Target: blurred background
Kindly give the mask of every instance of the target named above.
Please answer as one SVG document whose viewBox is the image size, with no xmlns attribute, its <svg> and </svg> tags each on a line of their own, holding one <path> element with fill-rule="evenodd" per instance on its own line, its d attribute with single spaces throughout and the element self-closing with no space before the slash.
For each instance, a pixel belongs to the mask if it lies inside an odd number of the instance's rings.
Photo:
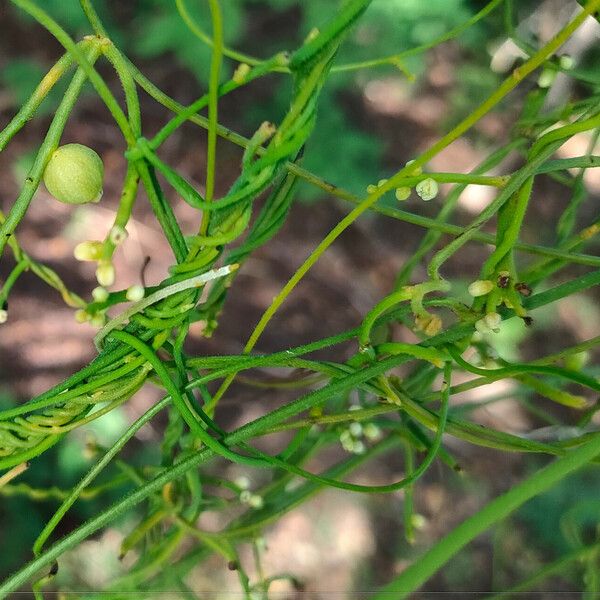
<svg viewBox="0 0 600 600">
<path fill-rule="evenodd" d="M 388 176 L 432 144 L 494 90 L 520 57 L 520 49 L 506 37 L 506 12 L 502 4 L 457 39 L 405 59 L 400 68 L 390 65 L 333 74 L 321 96 L 317 127 L 306 148 L 303 166 L 326 180 L 364 196 L 366 186 Z M 321 599 L 375 589 L 390 579 L 415 556 L 474 511 L 545 462 L 545 458 L 506 455 L 448 438 L 447 444 L 462 466 L 460 475 L 436 463 L 415 488 L 417 536 L 413 545 L 405 540 L 402 525 L 403 493 L 372 497 L 329 491 L 291 512 L 265 532 L 265 572 L 292 572 L 306 585 L 303 597 Z M 271 351 L 306 343 L 356 326 L 376 301 L 391 290 L 397 271 L 418 245 L 425 230 L 368 213 L 355 223 L 318 262 L 266 330 L 257 350 Z M 428 590 L 445 591 L 458 599 L 464 592 L 507 588 L 569 550 L 576 535 L 591 535 L 598 520 L 596 501 L 600 478 L 597 471 L 584 471 L 522 509 L 490 533 L 468 546 L 415 597 L 428 598 Z M 94 286 L 93 265 L 75 262 L 72 249 L 79 241 L 102 238 L 112 222 L 125 170 L 124 143 L 105 108 L 88 85 L 69 121 L 62 141 L 88 144 L 103 157 L 106 173 L 104 197 L 99 205 L 74 208 L 56 202 L 41 188 L 17 234 L 26 251 L 54 268 L 73 291 L 87 298 Z M 24 275 L 11 294 L 9 321 L 0 327 L 0 407 L 8 407 L 41 393 L 93 358 L 93 327 L 76 323 L 71 309 L 32 275 Z M 193 333 L 189 350 L 198 354 L 238 353 L 266 306 L 308 254 L 351 207 L 303 183 L 285 229 L 250 259 L 231 291 L 217 331 L 210 340 Z M 186 26 L 172 1 L 160 0 L 94 0 L 112 39 L 156 85 L 185 105 L 206 91 L 211 51 Z M 429 42 L 475 15 L 486 3 L 472 0 L 375 0 L 339 53 L 339 64 L 393 54 Z M 259 57 L 294 48 L 338 7 L 334 0 L 221 0 L 227 45 Z M 5 1 L 0 5 L 0 128 L 6 124 L 63 50 L 49 34 Z M 600 333 L 598 297 L 577 295 L 535 313 L 535 328 L 526 331 L 519 318 L 507 321 L 493 343 L 503 359 L 536 358 Z M 162 393 L 149 384 L 131 400 L 87 428 L 74 431 L 61 444 L 34 461 L 23 480 L 39 487 L 70 488 L 92 463 L 84 448 L 91 437 L 107 446 Z M 452 410 L 504 431 L 526 432 L 553 422 L 575 423 L 577 414 L 503 382 L 456 397 Z M 534 77 L 428 165 L 431 171 L 467 172 L 507 140 L 525 92 L 537 84 Z M 55 497 L 37 500 L 0 489 L 0 579 L 28 559 L 32 542 L 57 505 Z M 275 73 L 221 99 L 219 122 L 249 137 L 264 120 L 279 122 L 289 102 L 290 81 Z M 140 271 L 148 255 L 147 284 L 162 280 L 171 256 L 143 196 L 139 198 L 124 249 L 117 253 L 117 289 L 140 282 Z M 61 560 L 60 589 L 100 589 L 123 570 L 116 557 L 123 534 L 136 520 L 132 515 Z M 66 86 L 58 85 L 35 118 L 0 155 L 0 202 L 7 213 Z M 519 37 L 536 45 L 549 39 L 573 15 L 578 3 L 567 0 L 521 0 L 511 3 Z M 598 25 L 592 21 L 581 29 L 567 50 L 591 81 L 586 89 L 559 77 L 549 99 L 554 105 L 600 92 Z M 562 186 L 547 177 L 540 177 L 521 239 L 552 246 L 556 221 L 567 203 Z M 201 189 L 205 170 L 206 131 L 187 123 L 162 146 L 160 156 Z M 229 390 L 217 419 L 230 429 L 293 397 L 287 391 L 252 388 L 238 383 Z M 239 585 L 219 558 L 192 571 L 192 586 L 224 598 Z M 77 39 L 91 32 L 76 0 L 44 0 L 43 6 Z M 467 285 L 476 278 L 486 249 L 468 244 L 445 268 L 445 276 Z M 156 462 L 163 422 L 146 428 L 126 447 L 126 456 L 135 466 Z M 241 149 L 221 140 L 217 149 L 217 192 L 224 193 L 240 171 Z M 576 563 L 569 572 L 540 584 L 536 598 L 576 597 L 582 575 Z M 494 197 L 492 189 L 470 186 L 461 197 L 455 222 L 468 223 Z M 387 457 L 357 476 L 359 482 L 385 483 L 403 477 L 402 458 Z M 108 491 L 103 497 L 79 502 L 64 520 L 61 532 L 68 532 L 120 493 Z M 169 119 L 169 112 L 142 92 L 143 132 L 149 138 Z M 581 209 L 581 226 L 591 222 L 600 194 L 600 173 L 589 170 L 584 181 L 591 198 Z M 185 232 L 197 229 L 198 215 L 173 194 L 169 197 Z M 438 213 L 446 187 L 439 198 L 426 204 L 413 197 L 402 208 L 432 217 Z M 585 154 L 590 138 L 581 134 L 560 149 L 560 158 Z M 189 14 L 210 33 L 211 27 L 204 1 L 187 0 Z M 104 62 L 98 68 L 117 95 L 120 89 L 114 74 Z M 510 155 L 496 172 L 507 173 L 519 165 L 519 157 Z M 0 279 L 10 271 L 12 258 L 5 254 L 0 265 Z M 277 598 L 294 598 L 296 593 L 282 582 Z M 557 281 L 585 272 L 576 266 L 559 274 Z M 226 59 L 222 78 L 230 77 L 237 64 Z M 426 278 L 424 264 L 415 270 L 415 282 Z M 497 401 L 482 405 L 483 396 Z"/>
</svg>

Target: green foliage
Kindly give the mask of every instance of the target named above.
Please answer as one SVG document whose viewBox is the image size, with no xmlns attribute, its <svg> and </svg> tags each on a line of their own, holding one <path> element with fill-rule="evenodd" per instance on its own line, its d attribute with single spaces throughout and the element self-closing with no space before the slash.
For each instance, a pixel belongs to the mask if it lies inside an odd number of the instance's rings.
<svg viewBox="0 0 600 600">
<path fill-rule="evenodd" d="M 366 494 L 405 491 L 404 521 L 407 541 L 415 539 L 412 489 L 437 459 L 456 471 L 458 463 L 444 443 L 447 436 L 496 451 L 543 454 L 556 458 L 463 521 L 374 596 L 402 598 L 415 591 L 476 537 L 579 470 L 595 466 L 600 455 L 600 435 L 591 423 L 597 407 L 587 399 L 600 393 L 594 367 L 572 368 L 570 359 L 599 346 L 598 336 L 524 361 L 515 349 L 540 309 L 600 285 L 600 258 L 581 252 L 600 231 L 597 220 L 574 232 L 576 216 L 587 195 L 581 183 L 585 170 L 600 166 L 593 150 L 569 160 L 554 155 L 574 135 L 600 132 L 598 100 L 589 94 L 548 115 L 543 109 L 547 87 L 527 95 L 511 134 L 471 173 L 427 172 L 426 165 L 502 102 L 517 86 L 543 68 L 561 68 L 584 85 L 576 72 L 552 62 L 552 58 L 600 2 L 593 0 L 551 40 L 535 49 L 502 83 L 473 69 L 471 104 L 464 118 L 430 147 L 385 180 L 372 179 L 365 197 L 345 188 L 364 185 L 381 149 L 348 127 L 334 96 L 360 69 L 399 64 L 401 53 L 351 64 L 353 45 L 364 53 L 370 36 L 396 44 L 396 53 L 443 31 L 442 24 L 458 26 L 449 37 L 456 36 L 501 3 L 494 0 L 470 19 L 460 3 L 351 0 L 317 11 L 316 0 L 301 5 L 311 33 L 292 54 L 278 53 L 268 59 L 244 58 L 249 64 L 232 75 L 222 65 L 224 57 L 241 55 L 226 44 L 239 38 L 243 13 L 239 3 L 212 0 L 184 28 L 160 2 L 147 3 L 134 46 L 147 55 L 171 52 L 184 64 L 207 73 L 208 92 L 184 108 L 149 81 L 109 37 L 90 0 L 79 0 L 92 35 L 77 43 L 35 0 L 11 0 L 48 30 L 67 51 L 0 134 L 1 151 L 34 116 L 58 79 L 72 77 L 8 215 L 0 214 L 0 253 L 10 249 L 14 261 L 0 289 L 0 322 L 8 320 L 7 300 L 22 274 L 31 273 L 59 292 L 78 320 L 97 326 L 95 359 L 54 387 L 23 404 L 9 404 L 0 411 L 0 494 L 57 502 L 32 545 L 34 558 L 0 585 L 0 596 L 10 594 L 32 580 L 37 599 L 46 586 L 77 584 L 54 578 L 54 563 L 98 531 L 137 519 L 121 544 L 120 556 L 136 555 L 132 566 L 105 584 L 107 597 L 177 588 L 194 597 L 184 582 L 191 568 L 212 555 L 236 568 L 243 597 L 268 596 L 272 578 L 263 575 L 258 538 L 268 525 L 325 487 Z M 114 221 L 102 240 L 83 241 L 74 251 L 77 258 L 95 263 L 97 286 L 89 299 L 74 294 L 52 268 L 28 255 L 16 235 L 87 80 L 106 105 L 125 142 L 126 172 Z M 264 330 L 310 269 L 348 227 L 369 210 L 422 227 L 428 231 L 413 254 L 399 270 L 395 286 L 350 330 L 300 346 L 266 354 L 254 352 Z M 190 356 L 185 345 L 191 325 L 200 321 L 204 337 L 216 333 L 229 290 L 252 253 L 270 241 L 291 217 L 299 179 L 354 206 L 308 256 L 266 309 L 239 355 Z M 536 429 L 520 435 L 477 424 L 466 413 L 449 409 L 453 396 L 509 379 L 570 410 L 542 442 Z M 113 257 L 123 243 L 140 186 L 173 255 L 160 284 L 115 290 Z M 256 368 L 286 369 L 295 376 L 285 384 L 299 395 L 230 432 L 223 429 L 217 410 L 234 378 Z M 219 125 L 219 98 L 266 76 L 286 78 L 287 98 L 248 139 Z M 551 246 L 520 241 L 522 225 L 538 192 L 535 182 L 553 175 L 569 198 L 557 239 Z M 187 120 L 208 130 L 206 180 L 201 192 L 159 156 L 161 145 Z M 595 503 L 565 498 L 560 524 L 577 551 L 566 563 L 584 556 L 588 564 L 581 583 L 591 595 L 597 593 Z M 222 197 L 214 198 L 217 134 L 245 148 L 238 177 Z M 385 452 L 404 453 L 404 477 L 386 484 L 356 484 L 346 477 Z M 488 185 L 498 193 L 467 226 L 449 222 L 467 185 Z M 140 429 L 163 413 L 167 423 L 157 448 L 129 462 L 122 450 Z M 119 407 L 150 381 L 164 390 L 164 397 L 128 426 Z M 492 252 L 476 254 L 479 272 L 444 278 L 445 266 L 468 241 L 493 247 Z M 433 208 L 439 200 L 439 184 L 454 184 L 434 218 L 378 202 L 383 196 L 405 198 L 406 188 Z M 150 139 L 142 126 L 140 88 L 176 114 Z M 198 214 L 198 228 L 185 235 L 156 173 Z M 61 523 L 80 501 L 92 501 L 82 512 L 93 516 L 50 546 L 50 540 Z M 288 445 L 274 456 L 260 449 L 260 437 L 289 430 Z M 320 474 L 305 469 L 307 462 L 334 447 L 342 458 Z M 250 490 L 222 464 L 264 474 L 263 486 Z M 123 107 L 96 68 L 97 63 L 114 69 L 125 94 Z M 322 361 L 317 352 L 326 349 L 332 354 L 349 341 L 355 346 L 354 356 Z M 255 569 L 242 565 L 238 548 L 250 540 L 254 546 Z M 206 511 L 218 512 L 222 530 L 204 531 L 201 518 Z M 497 174 L 512 151 L 525 158 L 513 171 Z M 94 422 L 98 440 L 82 449 L 80 434 Z M 59 477 L 41 468 L 51 455 L 63 466 Z M 407 285 L 433 249 L 426 266 L 427 280 Z M 529 400 L 522 405 L 537 417 L 544 411 Z M 478 407 L 507 398 L 482 395 Z M 564 279 L 572 263 L 588 269 Z M 409 329 L 413 337 L 392 335 L 400 327 Z M 57 15 L 70 7 L 47 4 Z M 273 8 L 285 11 L 291 4 L 280 1 Z M 493 235 L 482 230 L 489 223 L 495 223 Z M 254 201 L 266 196 L 259 212 Z M 522 252 L 536 257 L 524 262 Z"/>
</svg>

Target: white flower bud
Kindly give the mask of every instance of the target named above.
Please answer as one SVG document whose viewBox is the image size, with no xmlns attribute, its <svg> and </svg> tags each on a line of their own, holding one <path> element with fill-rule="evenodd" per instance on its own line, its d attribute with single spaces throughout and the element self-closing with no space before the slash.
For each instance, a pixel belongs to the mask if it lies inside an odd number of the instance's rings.
<svg viewBox="0 0 600 600">
<path fill-rule="evenodd" d="M 8 318 L 8 313 L 6 310 L 2 309 L 0 309 L 0 324 L 2 324 L 6 322 Z"/>
<path fill-rule="evenodd" d="M 421 181 L 416 185 L 415 189 L 420 198 L 424 201 L 428 201 L 433 199 L 437 196 L 439 189 L 437 182 L 431 178 L 428 178 Z"/>
<path fill-rule="evenodd" d="M 129 287 L 126 292 L 126 299 L 132 302 L 136 302 L 144 298 L 145 292 L 145 288 L 140 285 L 134 285 Z"/>
<path fill-rule="evenodd" d="M 122 243 L 127 239 L 128 235 L 126 229 L 118 225 L 114 225 L 111 229 L 109 233 L 109 238 L 112 243 L 116 246 L 120 245 Z"/>
<path fill-rule="evenodd" d="M 497 332 L 499 328 L 501 321 L 501 316 L 495 312 L 490 312 L 484 317 L 485 321 L 488 326 L 492 331 Z"/>
<path fill-rule="evenodd" d="M 378 426 L 373 423 L 367 423 L 364 428 L 364 436 L 370 441 L 378 441 L 381 437 L 381 430 Z"/>
<path fill-rule="evenodd" d="M 474 297 L 483 296 L 489 293 L 494 287 L 494 283 L 489 280 L 478 280 L 473 282 L 469 285 L 468 290 L 469 294 Z"/>
<path fill-rule="evenodd" d="M 364 454 L 366 451 L 366 445 L 361 441 L 359 440 L 354 442 L 353 446 L 352 451 L 355 454 Z"/>
<path fill-rule="evenodd" d="M 85 241 L 78 244 L 74 250 L 74 257 L 80 261 L 96 261 L 100 259 L 102 255 L 104 247 L 102 241 Z"/>
<path fill-rule="evenodd" d="M 93 326 L 98 328 L 102 328 L 106 323 L 106 318 L 104 313 L 96 313 L 90 320 L 90 324 Z"/>
<path fill-rule="evenodd" d="M 115 280 L 115 271 L 114 267 L 111 262 L 105 261 L 101 261 L 96 271 L 96 278 L 99 284 L 104 287 L 109 287 L 113 285 Z"/>
<path fill-rule="evenodd" d="M 109 295 L 109 293 L 105 288 L 101 287 L 97 287 L 92 290 L 92 296 L 95 302 L 99 302 L 100 303 L 104 302 L 108 299 Z"/>
<path fill-rule="evenodd" d="M 568 55 L 564 55 L 560 57 L 559 62 L 561 68 L 565 70 L 571 70 L 574 66 L 575 63 L 574 59 L 570 56 Z"/>
<path fill-rule="evenodd" d="M 349 429 L 350 433 L 353 437 L 357 438 L 361 436 L 363 432 L 363 428 L 360 422 L 354 422 L 349 425 Z"/>
<path fill-rule="evenodd" d="M 259 509 L 263 507 L 264 503 L 262 496 L 256 494 L 252 494 L 254 495 L 251 495 L 248 501 L 249 506 L 254 509 Z"/>
<path fill-rule="evenodd" d="M 407 187 L 400 187 L 395 190 L 395 196 L 397 200 L 401 202 L 406 200 L 410 197 L 411 193 L 411 188 Z"/>
<path fill-rule="evenodd" d="M 320 34 L 320 30 L 318 28 L 314 27 L 309 31 L 309 32 L 307 36 L 304 41 L 305 45 L 306 44 L 312 41 L 317 38 Z"/>
<path fill-rule="evenodd" d="M 240 494 L 239 498 L 241 503 L 245 504 L 249 504 L 250 500 L 252 496 L 251 492 L 247 490 L 243 490 Z"/>
<path fill-rule="evenodd" d="M 249 478 L 245 476 L 240 476 L 235 479 L 234 482 L 235 485 L 242 490 L 246 490 L 249 489 L 251 483 Z"/>
<path fill-rule="evenodd" d="M 476 321 L 475 326 L 476 331 L 480 334 L 485 334 L 490 333 L 490 329 L 486 322 L 484 318 L 483 318 Z"/>
<path fill-rule="evenodd" d="M 78 323 L 83 323 L 87 322 L 91 319 L 91 315 L 86 311 L 82 309 L 76 311 L 74 315 L 75 319 Z"/>
<path fill-rule="evenodd" d="M 553 83 L 557 73 L 555 70 L 546 68 L 541 73 L 538 79 L 538 86 L 541 88 L 549 88 Z"/>
<path fill-rule="evenodd" d="M 482 334 L 493 332 L 498 332 L 501 321 L 501 316 L 497 313 L 494 312 L 486 314 L 483 318 L 478 320 L 475 324 L 475 327 L 478 332 Z"/>
<path fill-rule="evenodd" d="M 251 68 L 247 63 L 242 63 L 237 66 L 234 72 L 232 78 L 233 81 L 238 84 L 242 84 L 251 70 Z"/>
<path fill-rule="evenodd" d="M 441 319 L 438 315 L 432 314 L 425 315 L 418 315 L 415 319 L 415 324 L 417 329 L 424 332 L 426 335 L 431 336 L 436 335 L 442 328 L 443 323 Z"/>
<path fill-rule="evenodd" d="M 413 175 L 413 176 L 422 174 L 422 168 L 420 167 L 416 167 L 416 168 L 410 171 L 411 175 Z M 415 160 L 411 160 L 407 162 L 405 166 L 408 167 L 415 162 Z"/>
</svg>

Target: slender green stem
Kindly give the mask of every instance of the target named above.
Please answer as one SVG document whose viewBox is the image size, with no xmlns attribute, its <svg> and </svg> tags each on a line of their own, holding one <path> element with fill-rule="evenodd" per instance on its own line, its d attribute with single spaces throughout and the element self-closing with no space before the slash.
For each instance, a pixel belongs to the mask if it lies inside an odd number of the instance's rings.
<svg viewBox="0 0 600 600">
<path fill-rule="evenodd" d="M 10 0 L 16 5 L 24 10 L 34 18 L 54 36 L 68 52 L 72 55 L 91 82 L 111 113 L 128 143 L 132 145 L 135 143 L 135 138 L 125 115 L 104 81 L 96 71 L 83 52 L 64 30 L 43 10 L 30 0 Z"/>
<path fill-rule="evenodd" d="M 283 287 L 263 314 L 244 347 L 245 353 L 252 350 L 269 322 L 297 285 L 334 241 L 363 213 L 374 204 L 385 193 L 400 185 L 403 177 L 426 163 L 468 130 L 497 104 L 526 77 L 537 68 L 562 45 L 583 22 L 591 12 L 595 11 L 600 5 L 600 0 L 591 0 L 582 11 L 549 42 L 525 63 L 517 69 L 478 107 L 451 131 L 407 166 L 401 169 L 383 185 L 379 187 L 337 224 L 312 252 Z M 234 379 L 230 376 L 213 397 L 217 403 Z M 463 235 L 454 246 L 458 247 L 467 241 L 467 235 Z M 438 264 L 434 263 L 433 272 L 437 276 Z"/>
<path fill-rule="evenodd" d="M 548 490 L 570 474 L 584 466 L 600 455 L 600 435 L 596 435 L 586 443 L 537 472 L 524 481 L 491 502 L 456 528 L 417 560 L 390 583 L 373 596 L 373 600 L 383 600 L 392 597 L 400 600 L 415 591 L 441 568 L 461 549 L 479 535 L 501 520 L 505 518 L 528 500 Z"/>
<path fill-rule="evenodd" d="M 8 240 L 24 216 L 41 181 L 45 167 L 51 155 L 59 144 L 61 136 L 69 116 L 78 98 L 86 78 L 86 72 L 80 67 L 75 74 L 56 112 L 46 135 L 37 153 L 34 163 L 26 178 L 20 193 L 0 228 L 0 257 Z M 98 45 L 93 45 L 87 52 L 86 63 L 88 58 L 94 63 L 99 54 Z"/>
<path fill-rule="evenodd" d="M 219 0 L 209 0 L 213 31 L 213 47 L 210 71 L 208 108 L 209 120 L 207 152 L 206 185 L 205 197 L 207 202 L 211 202 L 214 194 L 216 159 L 216 147 L 218 115 L 219 81 L 223 50 L 223 24 Z M 204 215 L 199 233 L 205 236 L 209 225 L 209 215 Z"/>
</svg>

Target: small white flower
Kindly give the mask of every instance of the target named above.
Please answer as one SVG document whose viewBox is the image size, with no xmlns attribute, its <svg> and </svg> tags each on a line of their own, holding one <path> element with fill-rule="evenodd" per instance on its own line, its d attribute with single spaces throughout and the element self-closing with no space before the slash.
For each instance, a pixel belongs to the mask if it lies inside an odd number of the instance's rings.
<svg viewBox="0 0 600 600">
<path fill-rule="evenodd" d="M 549 88 L 555 80 L 557 73 L 554 69 L 543 69 L 538 79 L 538 86 L 541 88 Z"/>
<path fill-rule="evenodd" d="M 360 422 L 354 422 L 349 425 L 349 430 L 351 435 L 356 438 L 360 437 L 363 433 L 363 428 Z"/>
<path fill-rule="evenodd" d="M 246 490 L 250 488 L 250 483 L 251 485 L 250 479 L 246 476 L 239 476 L 234 480 L 234 484 L 239 488 L 242 490 Z"/>
<path fill-rule="evenodd" d="M 381 437 L 381 430 L 378 426 L 373 423 L 369 423 L 365 425 L 363 432 L 365 437 L 370 441 L 378 441 Z"/>
<path fill-rule="evenodd" d="M 423 201 L 429 201 L 433 199 L 437 196 L 439 189 L 437 182 L 431 178 L 428 178 L 421 181 L 417 184 L 415 188 L 416 192 Z"/>
<path fill-rule="evenodd" d="M 101 261 L 98 266 L 96 270 L 96 278 L 99 284 L 104 287 L 109 287 L 113 285 L 115 280 L 115 271 L 114 267 L 111 262 L 105 261 Z"/>
<path fill-rule="evenodd" d="M 475 327 L 478 332 L 482 334 L 493 332 L 498 333 L 501 320 L 501 316 L 497 313 L 494 312 L 486 314 L 483 318 L 478 320 L 475 324 Z"/>
<path fill-rule="evenodd" d="M 410 196 L 411 192 L 411 188 L 407 187 L 400 187 L 395 190 L 395 196 L 397 200 L 401 202 L 407 200 Z"/>
<path fill-rule="evenodd" d="M 352 452 L 353 453 L 358 455 L 363 454 L 366 452 L 366 446 L 363 441 L 360 440 L 356 440 L 353 445 Z"/>
<path fill-rule="evenodd" d="M 489 293 L 494 287 L 494 283 L 489 280 L 478 280 L 473 282 L 469 285 L 468 290 L 469 294 L 474 297 L 483 296 Z"/>
<path fill-rule="evenodd" d="M 247 490 L 243 490 L 240 494 L 239 498 L 241 503 L 245 504 L 249 504 L 252 496 L 251 492 Z"/>
<path fill-rule="evenodd" d="M 564 55 L 559 58 L 559 63 L 562 69 L 567 70 L 571 70 L 574 66 L 575 62 L 573 58 L 568 55 Z"/>
<path fill-rule="evenodd" d="M 91 315 L 86 311 L 82 309 L 76 311 L 74 316 L 76 321 L 79 323 L 83 323 L 87 322 L 91 319 Z"/>
<path fill-rule="evenodd" d="M 486 313 L 486 315 L 484 318 L 486 323 L 492 331 L 498 332 L 501 321 L 501 317 L 497 312 Z"/>
<path fill-rule="evenodd" d="M 344 430 L 340 435 L 340 442 L 343 448 L 348 452 L 353 452 L 354 444 L 354 440 L 349 430 Z"/>
<path fill-rule="evenodd" d="M 74 257 L 80 261 L 96 261 L 101 258 L 103 251 L 103 243 L 99 241 L 84 241 L 77 245 L 74 250 Z"/>
<path fill-rule="evenodd" d="M 242 84 L 251 70 L 251 67 L 245 63 L 240 63 L 236 69 L 232 77 L 233 81 L 238 84 Z"/>
<path fill-rule="evenodd" d="M 126 298 L 131 302 L 137 302 L 144 298 L 145 292 L 145 288 L 140 285 L 133 285 L 127 289 L 126 294 Z"/>
<path fill-rule="evenodd" d="M 415 318 L 415 325 L 418 331 L 423 331 L 426 335 L 431 336 L 435 335 L 441 331 L 443 324 L 442 319 L 438 315 L 432 314 L 427 314 L 423 315 L 417 315 Z"/>
<path fill-rule="evenodd" d="M 104 288 L 100 286 L 98 286 L 92 290 L 92 296 L 95 302 L 100 302 L 100 303 L 104 302 L 108 299 L 109 295 L 109 292 Z"/>
<path fill-rule="evenodd" d="M 411 175 L 418 175 L 422 174 L 422 169 L 421 167 L 417 167 L 411 171 Z M 411 160 L 407 162 L 405 166 L 408 167 L 415 162 L 415 160 Z"/>
<path fill-rule="evenodd" d="M 7 321 L 8 317 L 8 312 L 5 310 L 4 309 L 0 309 L 0 324 L 4 323 Z"/>
<path fill-rule="evenodd" d="M 264 505 L 264 501 L 262 497 L 262 496 L 256 494 L 252 494 L 248 502 L 249 506 L 254 509 L 259 509 L 263 507 Z"/>
<path fill-rule="evenodd" d="M 106 323 L 106 318 L 104 313 L 96 313 L 90 320 L 90 324 L 93 326 L 98 328 L 102 328 Z"/>
<path fill-rule="evenodd" d="M 420 530 L 424 529 L 427 524 L 427 519 L 422 515 L 417 513 L 413 513 L 411 517 L 411 521 L 414 528 L 418 530 Z"/>
</svg>

